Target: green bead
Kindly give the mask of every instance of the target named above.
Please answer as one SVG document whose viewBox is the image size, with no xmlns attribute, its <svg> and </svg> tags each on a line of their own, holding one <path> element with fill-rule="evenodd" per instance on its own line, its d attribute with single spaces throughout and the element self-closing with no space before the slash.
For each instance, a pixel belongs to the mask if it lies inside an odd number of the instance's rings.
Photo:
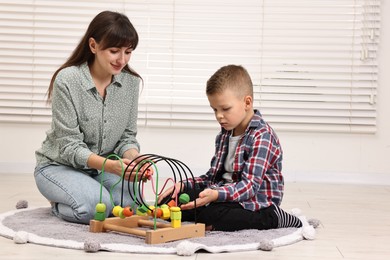
<svg viewBox="0 0 390 260">
<path fill-rule="evenodd" d="M 172 212 L 171 210 L 171 214 L 170 219 L 173 220 L 181 220 L 182 216 L 182 212 L 181 211 L 179 212 Z"/>
<path fill-rule="evenodd" d="M 143 206 L 138 207 L 138 211 L 142 213 L 146 213 L 148 211 L 148 207 L 145 205 L 141 205 Z"/>
<path fill-rule="evenodd" d="M 98 221 L 104 221 L 106 217 L 104 212 L 96 212 L 94 216 L 94 219 Z"/>
<path fill-rule="evenodd" d="M 190 199 L 190 196 L 188 194 L 184 193 L 182 193 L 179 197 L 179 199 L 180 203 L 185 204 L 189 203 Z"/>
</svg>

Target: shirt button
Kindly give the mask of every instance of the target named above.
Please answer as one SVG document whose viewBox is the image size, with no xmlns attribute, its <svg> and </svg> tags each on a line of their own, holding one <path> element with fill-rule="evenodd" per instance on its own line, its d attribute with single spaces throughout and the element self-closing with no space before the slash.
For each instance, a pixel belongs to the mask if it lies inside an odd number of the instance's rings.
<svg viewBox="0 0 390 260">
<path fill-rule="evenodd" d="M 104 123 L 107 123 L 107 120 L 104 120 Z"/>
</svg>

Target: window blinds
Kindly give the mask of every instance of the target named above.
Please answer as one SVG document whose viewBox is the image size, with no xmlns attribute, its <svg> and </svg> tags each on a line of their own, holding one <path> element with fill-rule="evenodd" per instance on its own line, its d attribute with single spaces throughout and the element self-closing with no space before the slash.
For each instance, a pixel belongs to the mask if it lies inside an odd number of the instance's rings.
<svg viewBox="0 0 390 260">
<path fill-rule="evenodd" d="M 213 113 L 207 101 L 205 87 L 207 79 L 220 67 L 229 64 L 240 64 L 247 68 L 254 84 L 255 107 L 260 109 L 266 120 L 278 130 L 359 133 L 376 133 L 377 57 L 380 22 L 380 0 L 249 0 L 242 2 L 231 0 L 202 0 L 158 1 L 125 0 L 121 1 L 0 1 L 0 122 L 50 123 L 50 110 L 45 101 L 47 88 L 52 74 L 67 58 L 82 36 L 92 18 L 99 12 L 106 9 L 126 13 L 140 34 L 140 42 L 129 63 L 144 79 L 139 108 L 139 125 L 169 127 L 216 127 Z"/>
</svg>

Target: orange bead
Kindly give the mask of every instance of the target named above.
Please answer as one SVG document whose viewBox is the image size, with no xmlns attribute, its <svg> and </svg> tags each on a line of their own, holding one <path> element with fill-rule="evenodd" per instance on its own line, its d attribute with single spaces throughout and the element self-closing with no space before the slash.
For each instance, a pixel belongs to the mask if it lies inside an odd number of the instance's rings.
<svg viewBox="0 0 390 260">
<path fill-rule="evenodd" d="M 123 210 L 123 214 L 127 217 L 129 217 L 133 215 L 133 212 L 131 208 L 129 207 L 125 207 Z"/>
<path fill-rule="evenodd" d="M 168 203 L 167 203 L 169 207 L 173 207 L 177 206 L 175 200 L 172 200 Z"/>
<path fill-rule="evenodd" d="M 161 218 L 161 217 L 163 214 L 162 210 L 159 208 L 157 208 L 156 218 L 157 216 L 157 218 Z M 154 216 L 154 212 L 155 213 L 154 211 L 152 216 Z"/>
</svg>

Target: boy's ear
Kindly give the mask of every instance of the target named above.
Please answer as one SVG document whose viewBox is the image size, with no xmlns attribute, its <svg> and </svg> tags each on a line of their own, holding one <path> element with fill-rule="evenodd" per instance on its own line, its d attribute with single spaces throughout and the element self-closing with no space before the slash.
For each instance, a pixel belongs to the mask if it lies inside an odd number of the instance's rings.
<svg viewBox="0 0 390 260">
<path fill-rule="evenodd" d="M 253 100 L 251 96 L 245 96 L 245 101 L 244 99 L 246 107 L 247 108 L 252 108 L 252 102 Z"/>
<path fill-rule="evenodd" d="M 96 54 L 97 50 L 97 46 L 96 46 L 97 44 L 94 38 L 90 37 L 92 38 L 89 38 L 89 45 L 90 49 L 93 54 Z"/>
</svg>

